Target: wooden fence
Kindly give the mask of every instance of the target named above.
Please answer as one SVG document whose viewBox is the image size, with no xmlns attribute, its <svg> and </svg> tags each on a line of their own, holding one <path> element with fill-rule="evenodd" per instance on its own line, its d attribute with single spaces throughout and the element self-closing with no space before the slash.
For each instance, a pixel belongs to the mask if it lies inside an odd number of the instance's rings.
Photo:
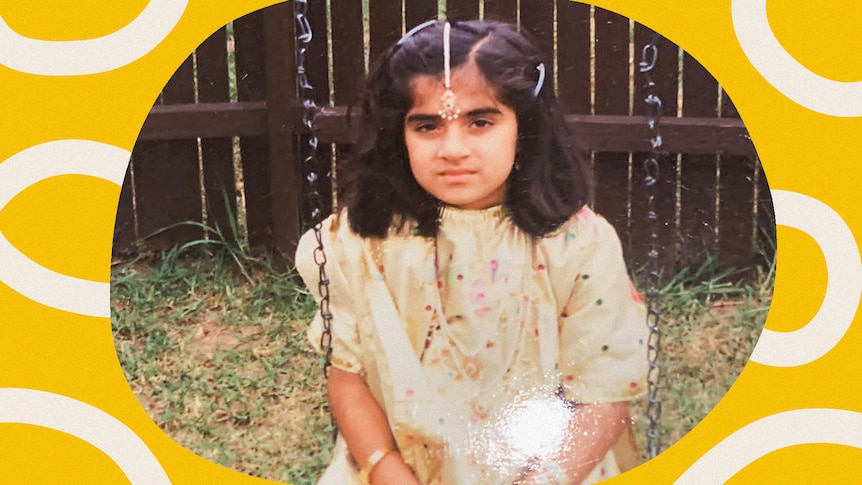
<svg viewBox="0 0 862 485">
<path fill-rule="evenodd" d="M 303 178 L 296 153 L 302 140 L 296 99 L 293 4 L 286 2 L 258 11 L 232 22 L 235 66 L 228 62 L 228 28 L 217 30 L 176 71 L 143 126 L 121 196 L 115 232 L 115 253 L 126 251 L 143 238 L 149 246 L 160 248 L 203 237 L 200 228 L 184 224 L 148 237 L 163 228 L 182 221 L 203 221 L 224 229 L 231 214 L 237 214 L 237 177 L 241 174 L 249 242 L 254 246 L 277 247 L 290 253 L 302 226 Z M 567 113 L 567 119 L 586 150 L 592 153 L 598 185 L 594 207 L 617 226 L 632 262 L 642 262 L 647 230 L 641 164 L 649 145 L 639 78 L 631 79 L 643 46 L 653 31 L 622 16 L 589 5 L 561 0 L 447 0 L 446 13 L 452 19 L 480 17 L 510 21 L 531 34 L 554 61 L 545 63 Z M 688 264 L 707 251 L 717 253 L 727 265 L 742 267 L 756 261 L 755 246 L 773 237 L 769 191 L 748 135 L 730 100 L 698 62 L 667 40 L 660 40 L 657 66 L 659 93 L 665 105 L 661 128 L 667 156 L 662 160 L 659 194 L 665 265 Z M 436 1 L 404 0 L 404 16 L 392 0 L 368 0 L 368 25 L 364 26 L 362 1 L 332 0 L 329 23 L 324 1 L 309 1 L 309 17 L 315 36 L 307 61 L 308 73 L 322 111 L 314 124 L 324 145 L 319 162 L 324 172 L 343 156 L 353 136 L 346 121 L 346 107 L 357 101 L 366 63 L 366 52 L 372 60 L 412 26 L 438 15 Z M 229 88 L 230 68 L 236 71 L 235 97 Z M 238 159 L 242 174 L 233 173 Z M 327 24 L 337 26 L 332 36 Z"/>
</svg>

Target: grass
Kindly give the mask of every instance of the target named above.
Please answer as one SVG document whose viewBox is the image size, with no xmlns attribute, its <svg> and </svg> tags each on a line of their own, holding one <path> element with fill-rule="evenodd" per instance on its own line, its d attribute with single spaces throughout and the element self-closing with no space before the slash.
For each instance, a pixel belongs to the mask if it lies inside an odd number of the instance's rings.
<svg viewBox="0 0 862 485">
<path fill-rule="evenodd" d="M 298 283 L 294 272 L 280 272 L 273 258 L 254 256 L 222 234 L 208 228 L 209 242 L 197 242 L 114 266 L 112 274 L 112 321 L 116 348 L 130 386 L 153 420 L 179 443 L 207 459 L 254 476 L 297 484 L 312 484 L 330 459 L 331 429 L 320 358 L 308 351 L 304 331 L 315 309 L 310 293 Z M 685 269 L 668 279 L 662 289 L 662 380 L 663 416 L 659 424 L 664 448 L 693 428 L 726 392 L 744 365 L 763 326 L 771 297 L 773 270 L 769 267 L 742 281 L 736 271 L 719 270 L 716 258 L 707 258 L 701 266 Z M 643 443 L 645 418 L 636 418 L 637 434 Z M 635 404 L 635 414 L 642 415 L 643 402 Z"/>
<path fill-rule="evenodd" d="M 254 475 L 287 482 L 310 483 L 328 461 L 330 427 L 319 358 L 307 351 L 303 330 L 314 309 L 309 293 L 295 283 L 295 274 L 277 272 L 268 260 L 247 258 L 241 271 L 231 254 L 220 247 L 206 254 L 189 247 L 186 253 L 176 249 L 161 255 L 116 266 L 112 275 L 112 323 L 116 347 L 130 386 L 153 420 L 179 443 L 211 461 Z"/>
<path fill-rule="evenodd" d="M 702 420 L 724 395 L 736 379 L 749 357 L 764 325 L 771 300 L 774 283 L 774 265 L 745 272 L 720 267 L 717 258 L 708 255 L 700 265 L 683 269 L 666 280 L 660 292 L 662 340 L 661 345 L 661 367 L 660 396 L 662 400 L 662 417 L 659 423 L 660 439 L 663 449 L 676 442 Z M 645 398 L 633 405 L 638 440 L 644 450 L 646 421 L 644 416 Z"/>
</svg>

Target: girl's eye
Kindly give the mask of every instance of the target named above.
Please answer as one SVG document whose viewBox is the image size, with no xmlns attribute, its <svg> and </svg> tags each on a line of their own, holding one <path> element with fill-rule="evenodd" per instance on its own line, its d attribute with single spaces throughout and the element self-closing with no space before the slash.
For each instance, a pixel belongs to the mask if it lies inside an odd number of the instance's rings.
<svg viewBox="0 0 862 485">
<path fill-rule="evenodd" d="M 423 123 L 425 124 L 420 124 L 415 126 L 415 131 L 420 132 L 427 132 L 435 130 L 437 128 L 437 124 L 431 123 Z"/>
<path fill-rule="evenodd" d="M 488 120 L 482 119 L 478 119 L 473 121 L 472 125 L 478 128 L 482 128 L 486 127 L 491 126 L 492 123 Z"/>
</svg>

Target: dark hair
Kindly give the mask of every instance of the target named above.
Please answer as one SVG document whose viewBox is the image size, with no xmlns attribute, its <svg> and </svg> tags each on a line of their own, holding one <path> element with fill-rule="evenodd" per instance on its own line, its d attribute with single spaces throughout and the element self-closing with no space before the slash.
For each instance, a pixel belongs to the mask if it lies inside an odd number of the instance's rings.
<svg viewBox="0 0 862 485">
<path fill-rule="evenodd" d="M 515 111 L 518 125 L 518 149 L 516 165 L 509 177 L 505 206 L 515 224 L 524 231 L 536 237 L 544 236 L 558 227 L 586 204 L 590 197 L 592 188 L 591 171 L 575 150 L 554 94 L 551 79 L 546 80 L 537 96 L 533 94 L 540 74 L 536 66 L 544 62 L 533 42 L 509 24 L 489 21 L 453 21 L 450 34 L 450 62 L 453 69 L 473 58 L 478 69 L 496 90 L 498 100 Z M 443 22 L 437 22 L 421 29 L 392 46 L 377 60 L 368 77 L 363 101 L 360 133 L 352 155 L 342 169 L 339 199 L 347 209 L 351 229 L 364 237 L 385 237 L 393 223 L 414 219 L 418 225 L 418 233 L 425 236 L 435 236 L 438 226 L 438 215 L 443 203 L 419 186 L 412 173 L 404 140 L 404 118 L 413 105 L 410 83 L 414 76 L 422 74 L 439 75 L 443 70 Z"/>
</svg>

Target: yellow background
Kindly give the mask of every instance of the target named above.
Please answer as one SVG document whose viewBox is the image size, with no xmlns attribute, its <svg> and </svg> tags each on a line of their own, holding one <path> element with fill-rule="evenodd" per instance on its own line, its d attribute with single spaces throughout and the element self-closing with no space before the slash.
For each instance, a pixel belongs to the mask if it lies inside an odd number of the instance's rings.
<svg viewBox="0 0 862 485">
<path fill-rule="evenodd" d="M 830 206 L 858 234 L 862 215 L 858 199 L 862 117 L 838 118 L 814 112 L 787 99 L 758 73 L 741 50 L 733 29 L 730 0 L 693 3 L 689 0 L 606 0 L 596 4 L 635 19 L 655 29 L 692 54 L 718 79 L 732 97 L 755 143 L 771 188 L 808 195 Z M 177 26 L 164 41 L 142 58 L 113 71 L 93 75 L 57 77 L 26 74 L 0 65 L 0 84 L 6 89 L 0 103 L 0 161 L 36 144 L 63 139 L 88 139 L 131 150 L 154 99 L 182 60 L 213 31 L 236 18 L 273 3 L 269 0 L 191 0 Z M 119 419 L 148 445 L 174 484 L 263 482 L 204 461 L 176 444 L 153 424 L 132 394 L 119 367 L 108 319 L 76 315 L 42 305 L 22 296 L 0 281 L 0 385 L 49 391 L 85 402 Z M 792 409 L 827 408 L 862 411 L 858 390 L 862 374 L 858 317 L 841 341 L 823 357 L 803 366 L 783 368 L 749 363 L 729 393 L 699 426 L 657 459 L 617 479 L 614 483 L 671 483 L 708 450 L 736 430 L 760 418 Z M 42 181 L 25 189 L 0 211 L 0 231 L 19 251 L 45 267 L 62 274 L 102 282 L 108 282 L 113 221 L 120 187 L 95 177 L 68 175 Z M 857 0 L 837 0 L 829 2 L 767 2 L 769 23 L 783 48 L 818 75 L 841 81 L 862 81 L 862 38 L 858 32 L 862 3 Z M 60 432 L 26 425 L 0 423 L 0 481 L 6 483 L 123 483 L 123 474 L 108 457 L 88 443 Z M 44 40 L 75 40 L 104 36 L 132 21 L 149 3 L 144 0 L 109 2 L 93 0 L 0 0 L 0 15 L 18 34 Z M 778 331 L 799 330 L 817 312 L 827 284 L 826 265 L 815 240 L 798 230 L 780 226 L 776 291 L 766 328 Z M 805 444 L 776 451 L 746 466 L 730 483 L 857 483 L 862 475 L 862 450 L 831 444 Z"/>
</svg>

